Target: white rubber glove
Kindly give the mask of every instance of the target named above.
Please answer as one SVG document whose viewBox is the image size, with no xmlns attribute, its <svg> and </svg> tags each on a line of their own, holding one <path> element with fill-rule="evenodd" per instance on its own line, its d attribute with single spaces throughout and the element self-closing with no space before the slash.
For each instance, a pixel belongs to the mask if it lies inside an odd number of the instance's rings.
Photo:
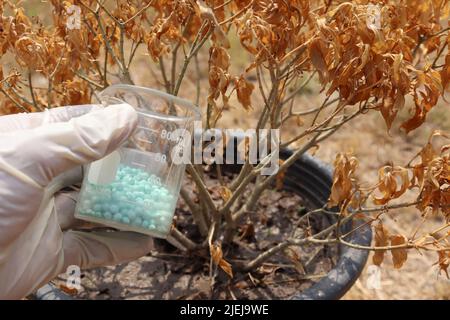
<svg viewBox="0 0 450 320">
<path fill-rule="evenodd" d="M 153 245 L 150 237 L 131 232 L 103 232 L 65 231 L 77 222 L 73 217 L 76 195 L 59 193 L 55 195 L 57 191 L 79 179 L 82 171 L 81 165 L 100 159 L 114 150 L 125 141 L 136 126 L 137 115 L 131 106 L 122 105 L 104 108 L 88 106 L 65 107 L 48 110 L 42 113 L 12 115 L 0 117 L 0 299 L 14 299 L 23 298 L 59 274 L 65 272 L 68 265 L 78 265 L 81 269 L 116 264 L 136 259 L 148 253 Z"/>
</svg>

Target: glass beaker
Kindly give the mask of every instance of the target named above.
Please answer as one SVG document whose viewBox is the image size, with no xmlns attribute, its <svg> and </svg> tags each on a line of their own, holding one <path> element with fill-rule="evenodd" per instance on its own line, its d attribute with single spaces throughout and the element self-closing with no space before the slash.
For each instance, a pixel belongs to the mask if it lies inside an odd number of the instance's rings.
<svg viewBox="0 0 450 320">
<path fill-rule="evenodd" d="M 99 97 L 103 106 L 118 104 L 128 104 L 134 107 L 138 114 L 138 123 L 136 129 L 124 145 L 104 158 L 90 164 L 85 175 L 75 213 L 77 218 L 103 224 L 123 230 L 135 231 L 164 239 L 169 233 L 185 169 L 185 163 L 180 156 L 184 151 L 190 153 L 191 139 L 195 121 L 200 119 L 200 114 L 196 106 L 186 100 L 149 88 L 120 84 L 110 86 L 100 93 Z"/>
</svg>

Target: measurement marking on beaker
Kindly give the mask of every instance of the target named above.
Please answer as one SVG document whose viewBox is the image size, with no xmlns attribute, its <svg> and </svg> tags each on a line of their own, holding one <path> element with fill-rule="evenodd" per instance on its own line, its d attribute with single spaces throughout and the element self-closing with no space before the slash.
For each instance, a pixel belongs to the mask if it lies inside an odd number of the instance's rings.
<svg viewBox="0 0 450 320">
<path fill-rule="evenodd" d="M 134 162 L 132 162 L 132 164 L 140 167 L 144 168 L 147 166 L 145 165 L 140 163 Z"/>
<path fill-rule="evenodd" d="M 165 163 L 167 160 L 167 158 L 165 154 L 159 153 L 153 153 L 152 155 L 154 160 L 158 162 Z"/>
<path fill-rule="evenodd" d="M 145 143 L 152 144 L 153 142 L 149 140 L 141 138 L 138 138 L 137 140 Z"/>
<path fill-rule="evenodd" d="M 159 131 L 154 129 L 149 128 L 141 126 L 137 126 L 137 128 L 142 130 L 154 132 L 158 134 L 159 134 Z"/>
</svg>

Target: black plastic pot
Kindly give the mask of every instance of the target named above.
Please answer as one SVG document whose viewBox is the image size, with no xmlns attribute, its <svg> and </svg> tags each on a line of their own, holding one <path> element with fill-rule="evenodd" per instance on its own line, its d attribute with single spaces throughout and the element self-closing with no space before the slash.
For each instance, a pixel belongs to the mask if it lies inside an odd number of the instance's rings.
<svg viewBox="0 0 450 320">
<path fill-rule="evenodd" d="M 292 165 L 288 169 L 283 180 L 285 190 L 298 194 L 305 203 L 305 206 L 310 210 L 321 208 L 327 203 L 331 191 L 333 171 L 330 166 L 315 158 L 307 154 L 305 154 Z M 340 299 L 352 286 L 360 275 L 367 261 L 368 255 L 368 251 L 351 248 L 341 244 L 338 249 L 339 253 L 339 257 L 336 265 L 327 275 L 314 285 L 308 289 L 292 297 L 291 299 L 298 300 L 333 300 Z M 365 246 L 370 246 L 372 238 L 372 232 L 370 226 L 366 224 L 362 226 L 348 236 L 345 240 L 348 242 Z M 361 220 L 353 220 L 341 226 L 341 235 L 349 231 L 356 228 L 363 223 Z M 223 165 L 223 171 L 239 172 L 240 165 Z M 280 153 L 280 159 L 287 159 L 293 152 L 289 150 L 282 150 Z M 330 224 L 334 223 L 336 218 L 329 215 L 327 215 Z M 329 210 L 338 212 L 338 208 L 334 208 Z M 239 143 L 235 139 L 235 144 Z"/>
<path fill-rule="evenodd" d="M 308 289 L 292 297 L 292 299 L 305 300 L 333 300 L 341 298 L 352 286 L 360 275 L 367 261 L 368 255 L 368 251 L 351 248 L 344 245 L 340 245 L 339 250 L 339 258 L 336 265 L 327 275 L 314 285 Z M 320 208 L 326 203 L 330 194 L 332 183 L 332 171 L 331 167 L 316 159 L 306 154 L 287 170 L 284 180 L 285 188 L 301 196 L 304 200 L 308 202 L 309 209 Z M 365 246 L 370 246 L 372 238 L 372 232 L 370 226 L 366 224 L 350 234 L 346 240 L 352 243 Z M 364 223 L 360 220 L 354 220 L 347 223 L 342 226 L 342 233 L 346 233 Z M 280 155 L 281 158 L 286 158 L 292 153 L 289 151 L 283 151 Z"/>
<path fill-rule="evenodd" d="M 301 300 L 333 300 L 341 298 L 352 286 L 360 275 L 364 267 L 368 257 L 368 251 L 351 248 L 342 244 L 339 248 L 339 257 L 336 265 L 327 275 L 314 285 L 308 289 L 292 297 L 292 299 Z M 327 201 L 329 197 L 332 184 L 332 171 L 331 167 L 316 159 L 306 154 L 299 159 L 287 170 L 284 180 L 284 188 L 299 195 L 305 201 L 305 205 L 310 209 L 314 209 L 321 208 Z M 65 300 L 73 299 L 50 284 L 48 284 L 37 291 L 35 295 L 36 299 L 51 300 Z M 372 232 L 370 226 L 366 225 L 359 228 L 348 237 L 346 241 L 356 244 L 366 246 L 370 245 L 372 238 Z M 342 234 L 357 227 L 363 222 L 359 220 L 354 220 L 347 223 L 342 226 Z M 239 165 L 224 165 L 224 171 L 238 171 Z M 286 159 L 293 153 L 288 150 L 284 150 L 280 152 L 280 159 Z M 334 218 L 328 215 L 331 224 Z"/>
</svg>

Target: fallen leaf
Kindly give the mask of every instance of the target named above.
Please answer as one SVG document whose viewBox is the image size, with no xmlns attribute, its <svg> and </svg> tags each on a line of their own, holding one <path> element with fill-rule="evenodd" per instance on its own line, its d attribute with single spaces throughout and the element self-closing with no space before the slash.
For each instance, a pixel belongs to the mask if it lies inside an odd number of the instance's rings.
<svg viewBox="0 0 450 320">
<path fill-rule="evenodd" d="M 219 193 L 222 199 L 226 202 L 231 198 L 232 194 L 231 190 L 225 186 L 220 186 L 219 191 Z"/>
</svg>

